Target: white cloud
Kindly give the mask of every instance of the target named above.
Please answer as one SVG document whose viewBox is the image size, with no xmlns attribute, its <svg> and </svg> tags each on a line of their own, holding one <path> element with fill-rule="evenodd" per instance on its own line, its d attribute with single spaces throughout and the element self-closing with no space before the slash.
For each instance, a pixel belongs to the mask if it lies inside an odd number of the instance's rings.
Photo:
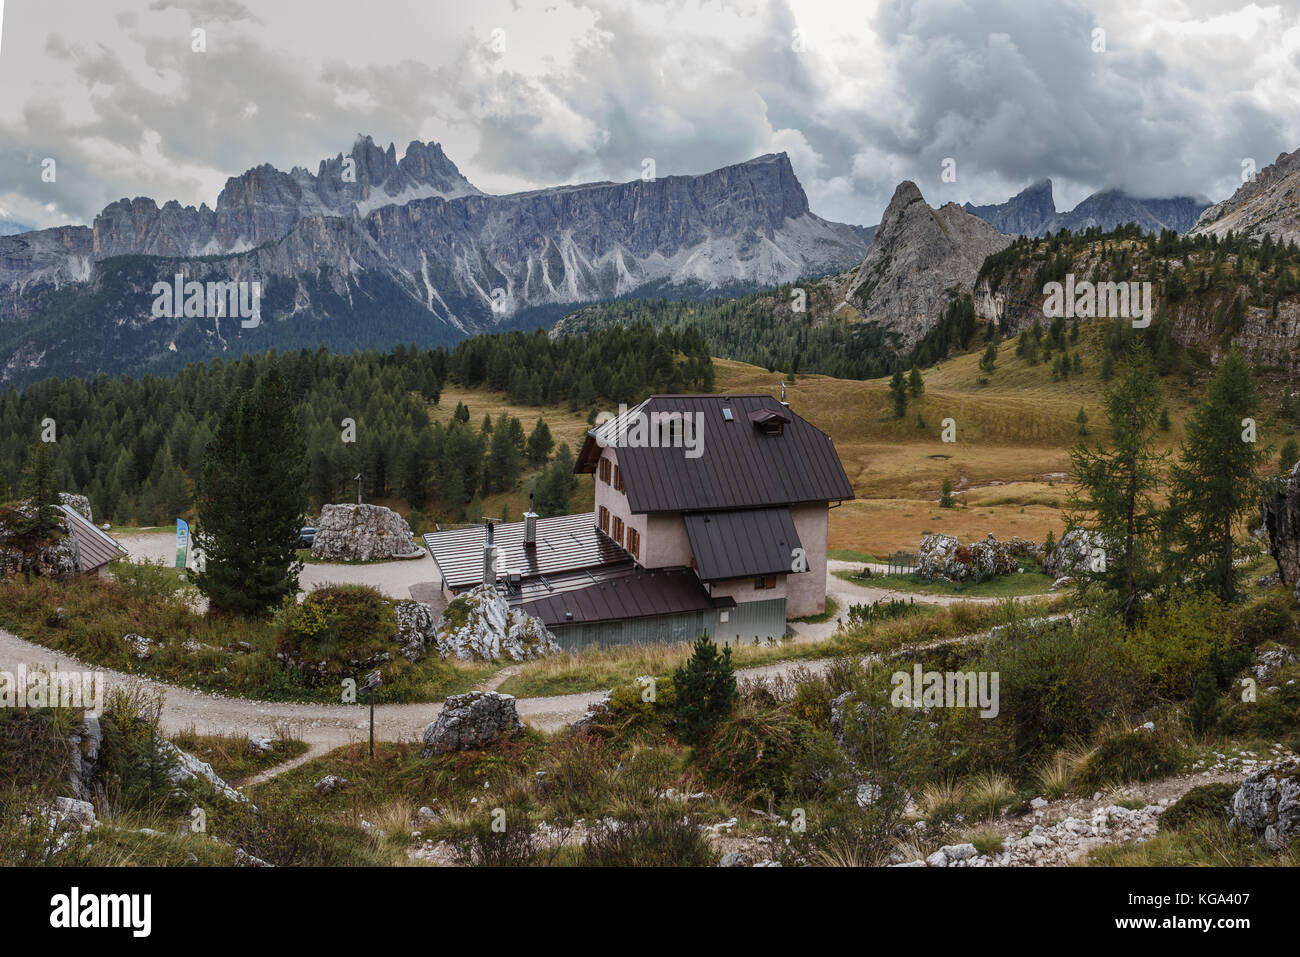
<svg viewBox="0 0 1300 957">
<path fill-rule="evenodd" d="M 704 171 L 774 150 L 787 150 L 816 213 L 840 221 L 874 224 L 901 178 L 915 179 L 930 201 L 996 202 L 1041 176 L 1052 176 L 1062 207 L 1108 184 L 1149 195 L 1188 192 L 1219 198 L 1235 187 L 1244 155 L 1263 165 L 1300 144 L 1300 23 L 1294 3 L 1208 0 L 845 0 L 491 0 L 430 2 L 291 0 L 245 6 L 233 0 L 99 0 L 47 0 L 6 10 L 0 90 L 0 205 L 41 222 L 89 221 L 104 204 L 125 195 L 213 203 L 226 178 L 263 162 L 314 169 L 321 158 L 347 149 L 358 132 L 402 148 L 413 138 L 437 140 L 476 186 L 501 192 L 596 179 L 631 180 L 651 156 L 660 175 Z M 38 162 L 49 154 L 61 160 L 58 184 L 41 184 Z M 955 185 L 938 179 L 945 156 L 959 164 Z M 206 30 L 208 52 L 191 52 L 190 30 Z M 1106 29 L 1107 53 L 1090 51 L 1091 30 Z"/>
</svg>

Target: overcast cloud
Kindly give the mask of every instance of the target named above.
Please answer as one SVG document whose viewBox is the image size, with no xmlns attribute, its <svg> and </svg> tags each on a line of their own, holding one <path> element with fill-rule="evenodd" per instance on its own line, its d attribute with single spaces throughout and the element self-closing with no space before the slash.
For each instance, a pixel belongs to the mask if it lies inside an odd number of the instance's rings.
<svg viewBox="0 0 1300 957">
<path fill-rule="evenodd" d="M 702 172 L 772 151 L 786 150 L 817 214 L 839 221 L 874 224 L 901 179 L 915 180 L 929 201 L 999 202 L 1040 176 L 1054 178 L 1058 208 L 1068 208 L 1097 188 L 1116 185 L 1142 196 L 1195 195 L 1218 200 L 1238 186 L 1244 157 L 1263 166 L 1300 145 L 1300 0 L 1248 3 L 1231 0 L 735 0 L 728 2 L 621 0 L 477 0 L 466 2 L 162 0 L 11 1 L 5 8 L 0 56 L 0 216 L 42 225 L 90 222 L 103 205 L 128 195 L 212 206 L 226 179 L 260 163 L 315 170 L 321 158 L 347 151 L 358 132 L 402 150 L 411 139 L 437 140 L 470 180 L 489 193 L 639 176 L 643 159 L 654 158 L 658 175 Z M 57 161 L 56 182 L 41 182 L 41 161 Z M 956 161 L 956 183 L 940 181 L 945 157 Z M 206 31 L 206 53 L 191 50 L 194 29 Z"/>
</svg>

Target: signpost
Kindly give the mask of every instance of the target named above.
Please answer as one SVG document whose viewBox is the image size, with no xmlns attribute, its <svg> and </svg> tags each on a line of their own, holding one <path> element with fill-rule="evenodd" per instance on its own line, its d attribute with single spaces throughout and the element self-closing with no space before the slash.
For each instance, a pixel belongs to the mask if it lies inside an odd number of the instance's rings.
<svg viewBox="0 0 1300 957">
<path fill-rule="evenodd" d="M 380 671 L 376 669 L 366 675 L 362 688 L 369 691 L 370 723 L 369 732 L 369 755 L 373 760 L 374 748 L 374 710 L 376 690 L 382 685 L 382 678 Z"/>
</svg>

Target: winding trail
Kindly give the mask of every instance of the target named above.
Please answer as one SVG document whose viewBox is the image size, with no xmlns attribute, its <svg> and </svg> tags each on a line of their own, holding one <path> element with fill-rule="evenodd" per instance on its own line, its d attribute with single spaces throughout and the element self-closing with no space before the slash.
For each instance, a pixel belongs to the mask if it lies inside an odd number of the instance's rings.
<svg viewBox="0 0 1300 957">
<path fill-rule="evenodd" d="M 369 732 L 369 708 L 364 702 L 352 705 L 261 701 L 212 694 L 89 665 L 69 655 L 29 641 L 0 628 L 0 670 L 15 673 L 19 665 L 62 671 L 96 672 L 102 675 L 106 688 L 118 685 L 141 685 L 166 694 L 161 723 L 166 733 L 264 735 L 286 729 L 308 745 L 308 752 L 262 772 L 245 782 L 245 786 L 260 782 L 299 765 L 334 748 L 367 740 Z M 302 583 L 307 589 L 325 582 L 353 582 L 374 585 L 394 597 L 408 597 L 410 585 L 437 576 L 431 560 L 360 565 L 310 564 L 303 569 Z M 602 690 L 572 694 L 516 699 L 520 717 L 539 730 L 553 732 L 577 719 L 605 694 Z M 436 719 L 442 708 L 441 702 L 410 704 L 378 704 L 375 709 L 375 739 L 397 743 L 418 740 L 425 726 Z M 960 596 L 903 593 L 895 590 L 856 585 L 829 574 L 828 591 L 846 612 L 849 605 L 886 598 L 913 597 L 919 602 L 944 605 L 965 601 L 988 602 L 994 599 L 964 598 Z M 171 560 L 172 536 L 156 533 L 122 537 L 133 559 Z M 737 678 L 771 677 L 801 668 L 816 671 L 826 666 L 826 660 L 801 659 L 737 670 Z M 837 620 L 817 623 L 792 623 L 793 640 L 802 643 L 821 642 L 836 632 Z M 494 690 L 520 669 L 509 665 L 488 678 L 479 689 Z M 830 561 L 830 571 L 860 568 L 862 563 Z"/>
</svg>

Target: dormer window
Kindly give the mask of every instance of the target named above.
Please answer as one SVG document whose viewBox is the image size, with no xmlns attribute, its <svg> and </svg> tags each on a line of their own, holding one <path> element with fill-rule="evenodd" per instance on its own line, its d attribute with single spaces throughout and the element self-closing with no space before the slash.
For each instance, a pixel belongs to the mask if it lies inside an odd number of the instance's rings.
<svg viewBox="0 0 1300 957">
<path fill-rule="evenodd" d="M 779 410 L 768 408 L 761 408 L 749 413 L 749 418 L 757 430 L 766 435 L 779 435 L 783 434 L 784 425 L 790 421 L 789 414 Z"/>
</svg>

